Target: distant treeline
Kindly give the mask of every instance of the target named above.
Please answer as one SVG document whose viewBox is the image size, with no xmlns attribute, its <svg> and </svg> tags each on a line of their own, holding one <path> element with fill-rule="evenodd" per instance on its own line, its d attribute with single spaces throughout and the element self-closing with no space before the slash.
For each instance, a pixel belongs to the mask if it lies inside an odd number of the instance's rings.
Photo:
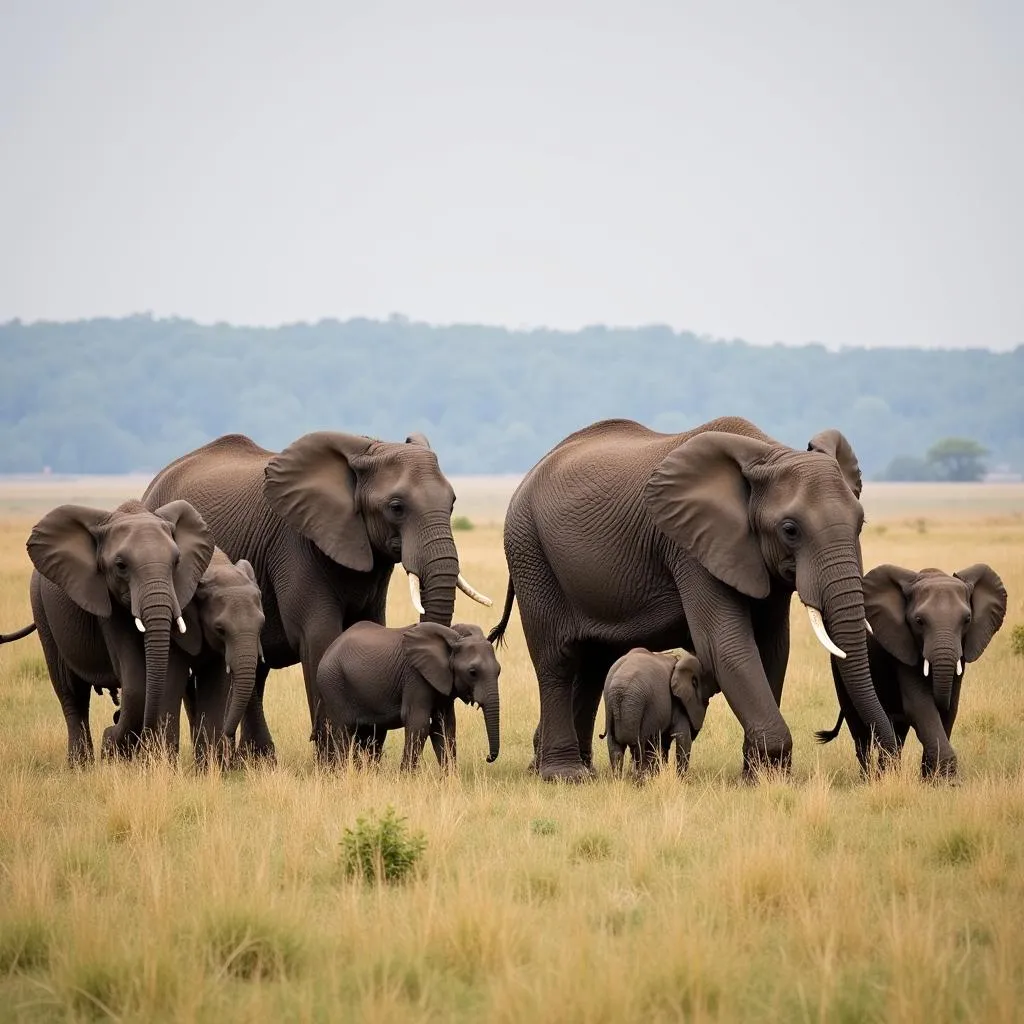
<svg viewBox="0 0 1024 1024">
<path fill-rule="evenodd" d="M 423 431 L 451 474 L 523 472 L 567 433 L 603 417 L 631 417 L 659 430 L 676 432 L 724 414 L 743 415 L 780 440 L 800 448 L 820 429 L 836 426 L 850 438 L 867 476 L 878 475 L 897 456 L 919 456 L 940 438 L 972 438 L 989 450 L 988 465 L 1024 469 L 1024 345 L 1007 354 L 982 350 L 846 349 L 834 353 L 821 346 L 754 346 L 741 341 L 714 341 L 662 326 L 622 329 L 594 326 L 572 333 L 477 326 L 433 326 L 397 318 L 254 328 L 137 316 L 120 319 L 0 325 L 0 473 L 153 471 L 177 456 L 226 432 L 244 432 L 269 449 L 278 449 L 308 430 L 331 428 L 392 439 Z"/>
</svg>

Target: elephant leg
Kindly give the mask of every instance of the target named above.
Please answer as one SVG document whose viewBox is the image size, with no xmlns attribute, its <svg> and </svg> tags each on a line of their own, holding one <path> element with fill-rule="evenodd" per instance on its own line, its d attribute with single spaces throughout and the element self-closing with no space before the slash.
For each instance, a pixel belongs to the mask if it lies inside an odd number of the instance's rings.
<svg viewBox="0 0 1024 1024">
<path fill-rule="evenodd" d="M 772 591 L 766 599 L 758 603 L 751 615 L 754 637 L 768 683 L 777 706 L 781 706 L 782 693 L 790 651 L 790 616 L 791 592 L 788 586 L 773 580 Z"/>
<path fill-rule="evenodd" d="M 369 767 L 376 767 L 380 762 L 382 755 L 384 741 L 388 731 L 374 725 L 368 726 L 357 726 L 353 729 L 348 730 L 351 734 L 351 744 L 355 754 L 359 761 Z"/>
<path fill-rule="evenodd" d="M 950 779 L 956 778 L 958 771 L 957 755 L 950 743 L 938 709 L 926 680 L 913 669 L 904 670 L 901 665 L 900 678 L 900 687 L 905 713 L 923 747 L 921 770 L 923 778 L 940 777 Z"/>
<path fill-rule="evenodd" d="M 259 760 L 271 764 L 276 763 L 276 748 L 264 714 L 264 697 L 266 682 L 270 671 L 267 665 L 261 662 L 257 666 L 252 697 L 243 713 L 240 730 L 239 755 L 248 760 Z"/>
<path fill-rule="evenodd" d="M 608 670 L 616 659 L 598 651 L 589 650 L 582 656 L 573 684 L 573 719 L 581 761 L 587 769 L 593 771 L 593 741 L 596 718 Z"/>
<path fill-rule="evenodd" d="M 327 742 L 327 737 L 318 733 L 315 728 L 318 697 L 316 678 L 320 662 L 327 650 L 343 629 L 343 624 L 339 617 L 329 614 L 318 617 L 312 624 L 307 624 L 300 645 L 302 670 L 311 724 L 314 728 L 313 732 L 314 742 L 318 749 L 322 744 Z"/>
<path fill-rule="evenodd" d="M 638 776 L 642 773 L 643 759 L 643 749 L 641 743 L 637 742 L 629 742 L 627 744 L 631 757 L 633 775 Z"/>
<path fill-rule="evenodd" d="M 430 728 L 430 717 L 428 712 L 420 709 L 413 709 L 408 713 L 405 723 L 405 742 L 400 767 L 400 771 L 413 772 L 418 766 L 419 758 L 426 743 Z"/>
<path fill-rule="evenodd" d="M 430 730 L 430 739 L 438 762 L 443 770 L 453 770 L 456 766 L 456 722 L 454 702 L 439 710 L 432 716 Z"/>
<path fill-rule="evenodd" d="M 104 757 L 115 756 L 125 758 L 130 758 L 141 749 L 143 724 L 145 711 L 145 688 L 133 687 L 123 688 L 120 707 L 115 715 L 115 723 L 104 730 L 101 751 Z"/>
<path fill-rule="evenodd" d="M 606 735 L 611 771 L 616 777 L 620 777 L 622 773 L 623 762 L 625 747 L 615 739 L 610 727 Z"/>
<path fill-rule="evenodd" d="M 687 773 L 689 765 L 692 743 L 692 736 L 689 730 L 687 730 L 676 734 L 675 738 L 676 750 L 676 767 L 677 775 L 681 777 Z"/>
<path fill-rule="evenodd" d="M 660 733 L 646 738 L 641 743 L 641 759 L 640 774 L 644 777 L 648 777 L 654 774 L 660 766 L 661 742 Z"/>
<path fill-rule="evenodd" d="M 208 768 L 216 757 L 224 768 L 231 765 L 235 738 L 224 735 L 222 728 L 227 698 L 223 673 L 218 671 L 199 670 L 193 677 L 186 689 L 185 705 L 190 724 L 196 766 L 201 769 Z"/>
</svg>

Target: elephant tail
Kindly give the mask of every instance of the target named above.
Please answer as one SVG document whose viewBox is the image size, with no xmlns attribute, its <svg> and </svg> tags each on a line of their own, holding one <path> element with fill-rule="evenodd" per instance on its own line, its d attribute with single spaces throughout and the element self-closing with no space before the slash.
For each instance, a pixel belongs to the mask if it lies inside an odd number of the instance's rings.
<svg viewBox="0 0 1024 1024">
<path fill-rule="evenodd" d="M 505 603 L 501 620 L 490 632 L 487 637 L 489 644 L 502 646 L 506 643 L 505 632 L 509 623 L 515 595 L 513 580 L 510 576 L 507 588 Z"/>
<path fill-rule="evenodd" d="M 33 622 L 27 626 L 11 634 L 0 634 L 0 644 L 3 644 L 19 640 L 27 636 L 36 630 L 36 624 Z"/>
<path fill-rule="evenodd" d="M 832 741 L 838 736 L 844 719 L 844 713 L 841 708 L 835 725 L 832 730 L 824 730 L 816 731 L 815 736 L 819 743 L 824 744 Z"/>
</svg>

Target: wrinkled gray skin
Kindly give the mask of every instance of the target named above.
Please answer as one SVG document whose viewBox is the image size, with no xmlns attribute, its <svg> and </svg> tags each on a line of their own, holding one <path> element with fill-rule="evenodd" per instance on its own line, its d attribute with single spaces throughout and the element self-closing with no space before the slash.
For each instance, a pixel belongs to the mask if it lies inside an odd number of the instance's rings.
<svg viewBox="0 0 1024 1024">
<path fill-rule="evenodd" d="M 548 453 L 525 477 L 510 501 L 503 540 L 510 576 L 503 618 L 489 636 L 495 642 L 505 633 L 515 597 L 540 690 L 540 720 L 535 735 L 535 767 L 545 779 L 585 779 L 592 774 L 593 725 L 607 670 L 614 660 L 633 647 L 691 649 L 718 684 L 744 729 L 743 762 L 749 776 L 759 764 L 790 767 L 792 738 L 779 709 L 789 651 L 789 608 L 795 590 L 806 605 L 820 610 L 830 637 L 844 652 L 842 683 L 885 751 L 896 754 L 896 739 L 872 686 L 867 660 L 862 589 L 860 471 L 852 449 L 838 430 L 824 431 L 801 452 L 776 442 L 742 418 L 722 418 L 679 435 L 660 434 L 628 420 L 601 421 L 574 434 Z"/>
<path fill-rule="evenodd" d="M 625 749 L 631 752 L 634 772 L 641 776 L 649 774 L 667 758 L 672 742 L 676 744 L 676 771 L 681 776 L 687 771 L 692 743 L 703 725 L 707 705 L 714 691 L 714 684 L 703 675 L 698 659 L 692 653 L 655 653 L 643 648 L 634 648 L 612 665 L 604 685 L 605 731 L 599 738 L 607 738 L 610 763 L 614 774 L 621 775 Z"/>
<path fill-rule="evenodd" d="M 316 671 L 325 651 L 340 633 L 358 621 L 384 622 L 386 593 L 393 569 L 398 562 L 421 579 L 424 621 L 451 623 L 459 564 L 450 524 L 455 495 L 426 439 L 417 434 L 404 443 L 379 442 L 367 437 L 325 431 L 305 434 L 279 453 L 269 452 L 242 435 L 226 435 L 170 464 L 155 477 L 142 499 L 148 506 L 183 497 L 192 502 L 210 525 L 219 545 L 232 560 L 244 558 L 252 565 L 262 594 L 266 620 L 261 639 L 267 662 L 257 668 L 256 699 L 244 713 L 241 726 L 241 753 L 274 759 L 274 745 L 262 708 L 267 672 L 301 662 L 311 723 L 313 719 Z M 326 736 L 317 737 L 318 749 L 326 743 Z"/>
<path fill-rule="evenodd" d="M 456 760 L 455 698 L 480 705 L 484 714 L 489 746 L 488 763 L 497 759 L 500 745 L 498 679 L 501 667 L 483 632 L 476 625 L 456 624 L 451 628 L 428 622 L 402 628 L 389 628 L 363 621 L 352 626 L 333 643 L 322 659 L 317 676 L 317 710 L 314 736 L 325 733 L 331 737 L 330 749 L 324 757 L 346 758 L 353 745 L 378 761 L 388 729 L 405 728 L 405 744 L 400 767 L 414 771 L 428 735 L 442 769 L 454 768 Z"/>
<path fill-rule="evenodd" d="M 1003 622 L 1008 598 L 1000 577 L 987 564 L 978 563 L 950 575 L 932 567 L 916 572 L 890 564 L 876 566 L 864 576 L 865 613 L 873 631 L 867 641 L 872 677 L 882 705 L 892 720 L 900 750 L 911 726 L 923 746 L 921 776 L 956 778 L 959 760 L 949 740 L 957 714 L 966 664 L 978 660 Z M 837 736 L 845 717 L 863 773 L 869 772 L 868 730 L 838 682 L 838 667 L 832 658 L 841 710 L 834 729 L 816 733 L 820 742 L 828 742 Z"/>
<path fill-rule="evenodd" d="M 143 738 L 163 738 L 174 748 L 169 728 L 180 710 L 166 684 L 171 647 L 194 643 L 196 637 L 180 633 L 175 623 L 191 599 L 213 553 L 213 537 L 198 512 L 185 501 L 174 501 L 152 511 L 132 500 L 111 511 L 72 505 L 58 506 L 36 524 L 26 546 L 35 567 L 30 584 L 31 606 L 52 683 L 65 716 L 68 732 L 68 759 L 72 764 L 93 761 L 94 752 L 89 723 L 90 688 L 121 691 L 121 716 L 110 736 L 110 749 L 129 754 Z M 134 619 L 140 619 L 146 631 L 141 637 Z"/>
</svg>

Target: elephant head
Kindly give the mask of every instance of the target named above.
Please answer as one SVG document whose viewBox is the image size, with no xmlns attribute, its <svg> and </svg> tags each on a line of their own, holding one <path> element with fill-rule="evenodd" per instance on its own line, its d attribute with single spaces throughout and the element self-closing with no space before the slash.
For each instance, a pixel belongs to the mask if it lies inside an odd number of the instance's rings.
<svg viewBox="0 0 1024 1024">
<path fill-rule="evenodd" d="M 192 653 L 198 653 L 200 636 L 188 633 L 181 612 L 190 602 L 214 551 L 213 537 L 199 513 L 186 501 L 176 500 L 152 512 L 136 501 L 127 502 L 111 512 L 77 505 L 63 505 L 54 509 L 35 525 L 27 543 L 28 554 L 39 573 L 58 586 L 83 610 L 104 619 L 111 617 L 115 602 L 130 612 L 139 631 L 144 633 L 146 672 L 144 729 L 154 730 L 164 709 L 167 669 L 172 622 L 177 624 L 177 641 Z"/>
<path fill-rule="evenodd" d="M 840 662 L 844 685 L 857 709 L 886 750 L 895 752 L 895 735 L 873 688 L 867 660 L 860 539 L 864 516 L 860 502 L 861 474 L 853 450 L 840 432 L 831 429 L 813 437 L 805 452 L 753 437 L 713 430 L 693 435 L 672 451 L 653 472 L 645 488 L 646 503 L 655 524 L 667 537 L 699 561 L 715 577 L 749 598 L 767 598 L 774 580 L 794 587 L 808 611 L 816 636 Z"/>
<path fill-rule="evenodd" d="M 1002 623 L 1006 612 L 1007 594 L 999 576 L 986 564 L 976 564 L 950 575 L 932 567 L 916 573 L 889 563 L 870 569 L 864 580 L 866 614 L 877 643 L 896 659 L 906 665 L 920 668 L 924 676 L 930 676 L 936 706 L 943 711 L 948 710 L 955 678 L 962 675 L 964 662 L 973 662 L 979 658 Z"/>
<path fill-rule="evenodd" d="M 711 695 L 709 683 L 704 677 L 699 659 L 690 652 L 683 652 L 673 659 L 675 663 L 672 668 L 669 685 L 672 695 L 682 704 L 691 726 L 692 737 L 696 737 L 703 724 L 707 706 Z"/>
<path fill-rule="evenodd" d="M 251 564 L 244 558 L 233 564 L 225 553 L 217 547 L 210 565 L 200 580 L 190 611 L 207 646 L 223 656 L 230 681 L 223 730 L 226 736 L 233 737 L 254 690 L 257 662 L 263 655 L 260 639 L 265 620 L 260 590 Z"/>
<path fill-rule="evenodd" d="M 376 565 L 401 563 L 409 574 L 410 596 L 423 621 L 451 624 L 456 585 L 476 601 L 489 605 L 491 600 L 477 593 L 461 575 L 450 523 L 456 494 L 439 467 L 437 457 L 420 434 L 411 435 L 404 444 L 377 441 L 367 437 L 324 431 L 305 434 L 271 459 L 265 471 L 264 493 L 270 506 L 286 522 L 338 564 L 359 572 L 368 572 Z"/>
<path fill-rule="evenodd" d="M 488 763 L 493 762 L 499 754 L 500 744 L 498 679 L 501 669 L 493 649 L 480 628 L 474 625 L 460 624 L 450 628 L 431 623 L 421 623 L 404 630 L 402 648 L 412 664 L 429 684 L 446 696 L 453 694 L 467 704 L 476 704 L 483 710 L 489 746 Z"/>
</svg>

